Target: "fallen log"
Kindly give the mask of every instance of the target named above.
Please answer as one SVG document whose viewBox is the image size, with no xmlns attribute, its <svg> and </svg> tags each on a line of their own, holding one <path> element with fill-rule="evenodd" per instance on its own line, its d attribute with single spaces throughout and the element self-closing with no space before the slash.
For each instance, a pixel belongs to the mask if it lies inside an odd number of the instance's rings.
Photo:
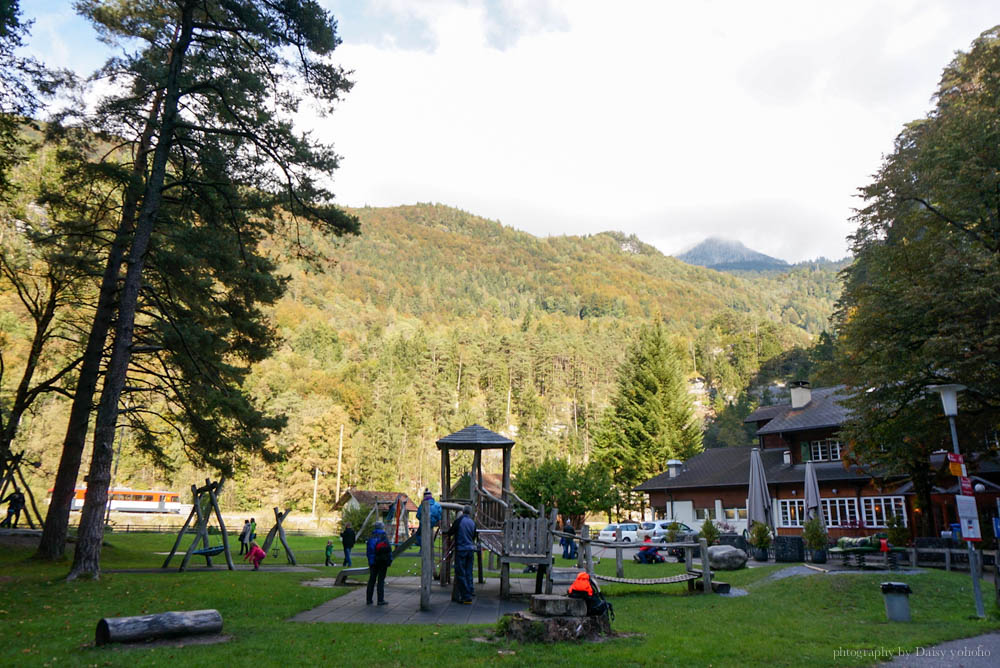
<svg viewBox="0 0 1000 668">
<path fill-rule="evenodd" d="M 97 625 L 95 641 L 98 646 L 114 642 L 130 642 L 190 635 L 220 633 L 223 625 L 221 614 L 213 609 L 188 611 L 174 611 L 156 614 L 128 617 L 102 618 Z"/>
</svg>

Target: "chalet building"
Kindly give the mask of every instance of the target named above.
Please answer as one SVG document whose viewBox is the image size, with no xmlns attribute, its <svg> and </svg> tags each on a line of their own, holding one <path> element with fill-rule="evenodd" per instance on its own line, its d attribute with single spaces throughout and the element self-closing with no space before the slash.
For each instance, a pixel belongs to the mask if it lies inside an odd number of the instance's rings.
<svg viewBox="0 0 1000 668">
<path fill-rule="evenodd" d="M 391 534 L 397 534 L 402 537 L 409 536 L 410 528 L 416 525 L 416 515 L 418 508 L 406 493 L 389 491 L 375 491 L 350 488 L 345 492 L 341 496 L 333 506 L 333 510 L 341 510 L 349 508 L 356 508 L 362 505 L 377 507 L 377 519 L 381 519 L 395 503 L 397 498 L 401 498 L 404 511 L 401 515 L 399 523 L 385 529 Z"/>
<path fill-rule="evenodd" d="M 908 528 L 914 526 L 912 485 L 900 479 L 883 481 L 884 488 L 877 488 L 870 477 L 841 459 L 846 447 L 838 434 L 849 413 L 841 403 L 845 396 L 842 387 L 812 389 L 802 381 L 791 388 L 791 403 L 760 407 L 744 420 L 755 425 L 772 504 L 775 527 L 779 535 L 801 535 L 805 517 L 804 484 L 806 462 L 813 460 L 829 535 L 833 538 L 884 529 L 890 515 L 902 516 Z M 747 528 L 746 511 L 751 447 L 710 448 L 685 462 L 670 460 L 667 471 L 639 485 L 635 490 L 648 493 L 649 504 L 658 518 L 675 519 L 697 528 L 707 519 L 730 524 L 738 533 Z M 983 526 L 997 513 L 996 499 L 1000 494 L 1000 463 L 982 461 L 973 482 L 982 484 L 986 492 L 977 494 Z M 933 510 L 935 531 L 947 530 L 957 519 L 952 489 L 935 488 Z M 932 465 L 939 469 L 946 467 L 944 452 L 933 458 Z"/>
</svg>

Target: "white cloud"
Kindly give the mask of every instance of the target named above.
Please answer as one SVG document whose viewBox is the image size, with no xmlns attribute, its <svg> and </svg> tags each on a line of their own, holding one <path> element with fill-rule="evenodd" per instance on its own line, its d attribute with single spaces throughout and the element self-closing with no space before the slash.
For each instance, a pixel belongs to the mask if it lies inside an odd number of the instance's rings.
<svg viewBox="0 0 1000 668">
<path fill-rule="evenodd" d="M 711 233 L 736 238 L 761 251 L 790 259 L 844 255 L 854 193 L 873 173 L 904 122 L 925 114 L 942 67 L 992 22 L 987 1 L 803 3 L 799 2 L 615 3 L 564 0 L 528 16 L 523 2 L 381 3 L 381 11 L 394 12 L 398 23 L 434 36 L 423 48 L 393 48 L 384 41 L 352 44 L 350 21 L 340 21 L 345 42 L 336 57 L 356 72 L 357 85 L 324 130 L 346 158 L 336 177 L 337 196 L 346 204 L 388 205 L 418 201 L 441 201 L 539 235 L 591 233 L 613 228 L 633 232 L 670 253 Z M 497 41 L 497 24 L 513 31 Z"/>
</svg>

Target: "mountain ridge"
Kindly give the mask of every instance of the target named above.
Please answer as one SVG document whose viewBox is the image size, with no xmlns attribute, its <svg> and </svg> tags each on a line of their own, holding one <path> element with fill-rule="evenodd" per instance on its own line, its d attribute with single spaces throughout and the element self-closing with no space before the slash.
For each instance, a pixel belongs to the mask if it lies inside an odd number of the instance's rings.
<svg viewBox="0 0 1000 668">
<path fill-rule="evenodd" d="M 718 237 L 709 237 L 689 250 L 674 256 L 678 259 L 686 263 L 722 271 L 735 271 L 786 270 L 791 266 L 788 262 L 748 248 L 742 242 Z"/>
</svg>

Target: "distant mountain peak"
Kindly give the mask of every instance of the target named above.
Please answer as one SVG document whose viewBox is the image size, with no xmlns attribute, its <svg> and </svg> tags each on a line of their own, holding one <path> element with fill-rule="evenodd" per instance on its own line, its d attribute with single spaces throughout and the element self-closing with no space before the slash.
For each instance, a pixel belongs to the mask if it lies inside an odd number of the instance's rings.
<svg viewBox="0 0 1000 668">
<path fill-rule="evenodd" d="M 710 237 L 689 250 L 674 257 L 686 263 L 722 271 L 731 270 L 777 270 L 786 269 L 790 266 L 786 261 L 766 255 L 748 248 L 740 241 L 725 239 L 717 237 Z"/>
</svg>

